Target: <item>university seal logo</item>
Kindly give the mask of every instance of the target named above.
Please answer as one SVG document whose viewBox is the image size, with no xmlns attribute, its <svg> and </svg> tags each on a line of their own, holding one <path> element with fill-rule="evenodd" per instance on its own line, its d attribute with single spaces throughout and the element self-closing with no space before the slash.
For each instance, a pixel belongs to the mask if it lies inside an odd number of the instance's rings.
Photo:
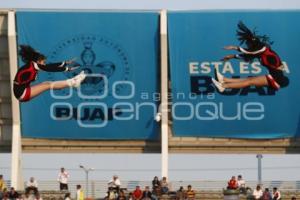
<svg viewBox="0 0 300 200">
<path fill-rule="evenodd" d="M 103 76 L 107 77 L 108 83 L 107 87 L 108 91 L 108 95 L 111 96 L 111 86 L 116 81 L 130 81 L 131 69 L 129 60 L 125 52 L 119 44 L 108 38 L 96 35 L 87 35 L 80 35 L 69 38 L 59 43 L 50 53 L 48 57 L 50 62 L 54 62 L 72 58 L 77 58 L 73 66 L 80 66 L 77 70 L 70 72 L 64 72 L 64 74 L 67 78 L 71 78 L 75 76 L 83 70 L 88 74 L 92 75 L 97 74 L 102 76 L 88 76 L 82 84 L 81 87 L 81 92 L 86 96 L 92 96 L 101 95 L 104 93 L 105 83 Z M 116 94 L 122 95 L 124 91 L 126 94 L 126 85 L 119 84 L 115 89 Z M 54 73 L 48 73 L 49 79 L 54 80 Z M 66 91 L 62 89 L 61 93 L 66 93 Z"/>
</svg>

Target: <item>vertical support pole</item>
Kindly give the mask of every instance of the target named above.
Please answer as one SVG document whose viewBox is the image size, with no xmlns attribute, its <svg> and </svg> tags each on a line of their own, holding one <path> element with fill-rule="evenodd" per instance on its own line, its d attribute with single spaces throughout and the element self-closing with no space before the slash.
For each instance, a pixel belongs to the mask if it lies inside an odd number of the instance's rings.
<svg viewBox="0 0 300 200">
<path fill-rule="evenodd" d="M 257 154 L 257 156 L 256 156 L 258 160 L 258 184 L 262 184 L 262 160 L 263 156 L 261 154 Z"/>
<path fill-rule="evenodd" d="M 14 76 L 16 73 L 18 68 L 17 65 L 17 49 L 16 34 L 15 15 L 15 11 L 8 11 L 8 40 L 9 54 L 10 76 L 11 93 L 12 95 L 11 99 L 12 111 L 12 156 L 11 160 L 12 164 L 11 173 L 11 185 L 17 190 L 24 190 L 23 178 L 22 173 L 21 163 L 22 149 L 21 139 L 20 116 L 20 111 L 19 104 L 18 100 L 14 98 L 12 88 Z"/>
<path fill-rule="evenodd" d="M 167 11 L 163 9 L 160 13 L 160 36 L 161 70 L 161 109 L 160 107 L 161 115 L 161 164 L 162 162 L 161 171 L 162 177 L 168 177 L 168 136 L 169 132 L 168 123 L 168 51 L 167 30 Z"/>
<path fill-rule="evenodd" d="M 89 196 L 89 183 L 88 185 L 89 179 L 89 170 L 87 170 L 85 171 L 86 175 L 86 198 L 90 197 Z"/>
<path fill-rule="evenodd" d="M 91 197 L 93 198 L 97 197 L 95 195 L 95 181 L 91 181 Z"/>
</svg>

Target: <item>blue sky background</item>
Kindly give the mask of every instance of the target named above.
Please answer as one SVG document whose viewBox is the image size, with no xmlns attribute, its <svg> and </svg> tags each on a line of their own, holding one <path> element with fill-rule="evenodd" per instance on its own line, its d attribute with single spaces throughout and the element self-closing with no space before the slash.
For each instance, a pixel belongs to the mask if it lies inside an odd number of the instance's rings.
<svg viewBox="0 0 300 200">
<path fill-rule="evenodd" d="M 71 172 L 71 179 L 76 180 L 84 179 L 84 173 L 78 169 L 78 165 L 81 164 L 97 169 L 93 174 L 93 179 L 102 180 L 107 180 L 114 174 L 119 174 L 122 180 L 152 180 L 153 176 L 160 175 L 160 154 L 24 154 L 23 160 L 24 174 L 25 181 L 31 176 L 35 176 L 39 180 L 49 180 L 56 179 L 58 169 L 62 166 L 66 167 Z M 16 8 L 17 9 L 98 9 L 102 10 L 119 9 L 130 9 L 149 10 L 158 9 L 181 10 L 222 9 L 300 9 L 300 1 L 294 0 L 270 0 L 266 1 L 256 0 L 247 1 L 235 0 L 208 0 L 204 1 L 198 0 L 106 0 L 51 0 L 47 1 L 35 0 L 0 0 L 0 9 Z M 255 155 L 230 155 L 222 154 L 218 155 L 196 154 L 174 154 L 170 156 L 170 180 L 226 180 L 233 175 L 243 174 L 246 180 L 257 180 L 257 160 Z M 300 180 L 300 154 L 295 155 L 264 155 L 263 162 L 263 180 Z M 10 164 L 11 166 L 10 154 L 0 154 L 0 174 L 4 174 L 7 180 L 10 176 Z"/>
</svg>

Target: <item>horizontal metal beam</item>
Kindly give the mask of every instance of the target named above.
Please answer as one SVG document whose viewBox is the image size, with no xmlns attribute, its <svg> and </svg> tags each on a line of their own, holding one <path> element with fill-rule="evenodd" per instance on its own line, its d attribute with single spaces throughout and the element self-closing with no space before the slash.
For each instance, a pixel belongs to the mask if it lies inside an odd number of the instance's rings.
<svg viewBox="0 0 300 200">
<path fill-rule="evenodd" d="M 265 140 L 251 140 L 231 139 L 197 138 L 193 141 L 194 138 L 170 138 L 169 149 L 170 153 L 207 153 L 242 154 L 251 153 L 255 154 L 259 153 L 270 154 L 291 154 L 300 153 L 300 141 L 298 140 L 287 139 Z M 160 153 L 160 141 L 112 141 L 68 140 L 54 140 L 22 138 L 22 145 L 24 152 L 37 152 L 70 153 L 72 152 L 77 153 L 81 152 L 114 153 L 116 152 L 121 153 Z"/>
<path fill-rule="evenodd" d="M 268 147 L 251 147 L 253 148 L 245 147 L 197 147 L 193 146 L 195 147 L 169 147 L 170 154 L 171 153 L 192 153 L 199 154 L 197 153 L 214 154 L 298 154 L 300 153 L 300 149 L 299 147 L 295 148 L 288 148 L 280 147 L 276 148 Z"/>
<path fill-rule="evenodd" d="M 75 140 L 54 140 L 40 139 L 36 139 L 22 138 L 22 147 L 24 152 L 42 152 L 65 153 L 76 153 L 83 152 L 81 153 L 87 152 L 108 153 L 112 152 L 125 153 L 160 153 L 160 141 L 107 141 Z"/>
</svg>

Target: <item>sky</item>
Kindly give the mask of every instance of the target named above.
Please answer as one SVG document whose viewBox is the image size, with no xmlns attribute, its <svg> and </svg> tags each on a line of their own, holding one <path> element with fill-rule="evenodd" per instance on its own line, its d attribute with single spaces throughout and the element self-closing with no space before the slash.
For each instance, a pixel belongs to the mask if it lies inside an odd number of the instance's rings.
<svg viewBox="0 0 300 200">
<path fill-rule="evenodd" d="M 86 1 L 78 0 L 42 0 L 44 1 L 36 0 L 0 0 L 0 8 L 27 8 L 34 9 L 32 8 L 55 9 L 151 9 L 187 10 L 212 9 L 300 9 L 300 2 L 296 0 L 253 0 L 249 1 L 233 0 L 189 0 L 84 0 Z"/>
<path fill-rule="evenodd" d="M 160 154 L 41 154 L 37 153 L 35 154 L 23 154 L 23 169 L 25 181 L 31 176 L 35 176 L 39 180 L 51 180 L 56 178 L 59 168 L 63 165 L 71 174 L 71 179 L 76 180 L 80 180 L 84 179 L 84 173 L 78 168 L 79 164 L 95 168 L 93 175 L 93 179 L 102 180 L 109 180 L 113 174 L 117 174 L 124 180 L 151 180 L 156 175 L 160 176 Z M 148 10 L 164 9 L 173 10 L 191 10 L 214 9 L 300 9 L 300 1 L 296 0 L 253 0 L 249 1 L 233 0 L 219 1 L 221 0 L 116 0 L 109 0 L 105 1 L 101 0 L 51 0 L 47 1 L 35 0 L 0 0 L 0 9 L 100 9 L 109 10 L 113 9 Z M 257 180 L 257 162 L 256 155 L 252 154 L 245 155 L 231 154 L 171 154 L 169 163 L 170 169 L 170 180 L 226 180 L 233 175 L 243 174 L 246 180 Z M 300 180 L 300 154 L 296 155 L 264 155 L 263 162 L 263 180 Z M 0 173 L 9 180 L 11 163 L 10 154 L 0 154 Z"/>
</svg>

